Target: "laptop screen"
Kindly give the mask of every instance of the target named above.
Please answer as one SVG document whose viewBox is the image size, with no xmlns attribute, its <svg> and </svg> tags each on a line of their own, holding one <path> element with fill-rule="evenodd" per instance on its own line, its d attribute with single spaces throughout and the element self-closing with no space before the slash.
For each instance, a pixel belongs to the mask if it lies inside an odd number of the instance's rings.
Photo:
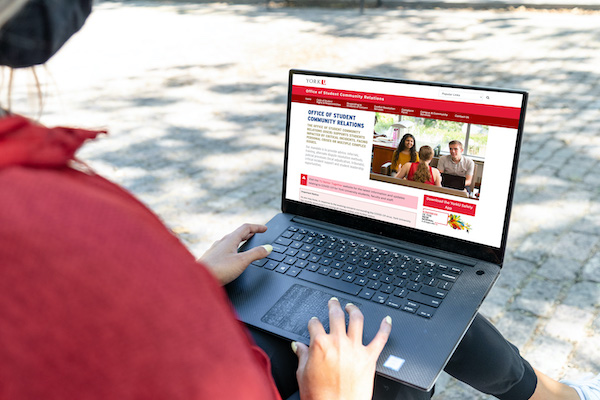
<svg viewBox="0 0 600 400">
<path fill-rule="evenodd" d="M 422 82 L 297 70 L 290 71 L 283 195 L 283 211 L 301 215 L 370 232 L 501 263 L 504 252 L 527 98 L 524 91 Z M 465 177 L 465 190 L 444 187 L 441 172 Z"/>
</svg>

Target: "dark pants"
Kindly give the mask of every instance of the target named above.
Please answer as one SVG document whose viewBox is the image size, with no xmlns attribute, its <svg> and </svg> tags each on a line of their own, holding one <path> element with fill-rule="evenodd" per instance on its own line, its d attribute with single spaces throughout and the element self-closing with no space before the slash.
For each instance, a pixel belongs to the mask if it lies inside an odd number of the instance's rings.
<svg viewBox="0 0 600 400">
<path fill-rule="evenodd" d="M 520 356 L 518 349 L 506 340 L 487 319 L 478 314 L 444 370 L 448 374 L 482 392 L 503 400 L 525 400 L 530 398 L 534 391 L 537 383 L 537 378 L 530 364 Z M 289 342 L 251 328 L 252 334 L 256 342 L 267 354 L 271 359 L 273 377 L 283 399 L 293 396 L 298 389 L 295 374 L 297 366 L 297 358 L 291 350 Z M 429 400 L 434 392 L 423 392 L 377 376 L 375 383 L 374 400 Z"/>
</svg>

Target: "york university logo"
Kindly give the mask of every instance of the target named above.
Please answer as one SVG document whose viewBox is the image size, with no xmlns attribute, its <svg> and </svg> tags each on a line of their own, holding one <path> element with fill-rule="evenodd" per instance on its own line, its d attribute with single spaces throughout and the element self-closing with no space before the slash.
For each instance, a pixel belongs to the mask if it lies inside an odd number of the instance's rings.
<svg viewBox="0 0 600 400">
<path fill-rule="evenodd" d="M 306 78 L 307 83 L 313 84 L 324 85 L 322 86 L 326 85 L 326 80 L 324 79 Z"/>
</svg>

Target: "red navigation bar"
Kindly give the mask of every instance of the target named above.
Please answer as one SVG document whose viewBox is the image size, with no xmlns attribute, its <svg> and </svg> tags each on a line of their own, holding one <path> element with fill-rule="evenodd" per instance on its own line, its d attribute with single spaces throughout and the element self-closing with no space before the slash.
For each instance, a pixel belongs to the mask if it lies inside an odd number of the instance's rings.
<svg viewBox="0 0 600 400">
<path fill-rule="evenodd" d="M 441 100 L 429 99 L 370 93 L 299 86 L 292 86 L 292 102 L 321 105 L 342 108 L 381 112 L 416 117 L 455 121 L 474 124 L 498 126 L 517 129 L 519 124 L 520 108 L 499 106 Z"/>
</svg>

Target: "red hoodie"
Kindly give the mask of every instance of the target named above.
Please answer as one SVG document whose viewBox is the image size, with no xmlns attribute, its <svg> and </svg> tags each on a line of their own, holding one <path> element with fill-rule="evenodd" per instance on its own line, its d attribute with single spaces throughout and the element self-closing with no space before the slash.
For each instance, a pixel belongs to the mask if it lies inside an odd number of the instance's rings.
<svg viewBox="0 0 600 400">
<path fill-rule="evenodd" d="M 116 399 L 280 399 L 271 378 L 268 359 L 251 341 L 233 313 L 225 293 L 212 276 L 162 223 L 157 217 L 125 190 L 96 175 L 71 168 L 75 152 L 85 140 L 93 138 L 100 132 L 63 128 L 48 129 L 17 115 L 0 119 L 0 399 Z"/>
</svg>

